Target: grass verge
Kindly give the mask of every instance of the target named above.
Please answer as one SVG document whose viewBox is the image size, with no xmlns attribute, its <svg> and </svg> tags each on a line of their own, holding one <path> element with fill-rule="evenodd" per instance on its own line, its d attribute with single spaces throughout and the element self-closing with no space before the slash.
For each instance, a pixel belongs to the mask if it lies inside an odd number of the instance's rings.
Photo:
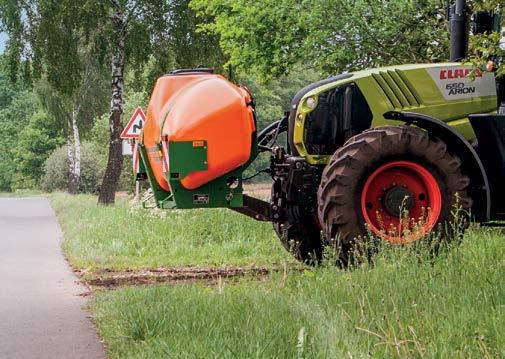
<svg viewBox="0 0 505 359">
<path fill-rule="evenodd" d="M 265 281 L 240 280 L 215 286 L 193 285 L 134 287 L 98 293 L 90 304 L 100 332 L 107 343 L 110 358 L 247 358 L 251 357 L 264 358 L 351 358 L 374 357 L 492 358 L 505 357 L 505 253 L 503 236 L 495 231 L 484 230 L 467 234 L 463 243 L 434 259 L 419 252 L 412 253 L 409 247 L 387 249 L 378 256 L 375 264 L 348 271 L 329 268 L 308 269 L 304 272 L 277 273 Z"/>
<path fill-rule="evenodd" d="M 133 207 L 125 200 L 118 200 L 115 206 L 107 207 L 96 205 L 96 197 L 87 195 L 72 196 L 62 193 L 55 193 L 50 196 L 52 205 L 56 212 L 66 240 L 63 244 L 63 249 L 69 261 L 75 268 L 87 271 L 94 271 L 102 269 L 131 269 L 176 266 L 268 266 L 282 262 L 294 262 L 290 255 L 282 248 L 269 223 L 260 223 L 228 210 L 222 209 L 171 211 L 147 210 L 137 207 Z"/>
<path fill-rule="evenodd" d="M 345 271 L 330 267 L 308 268 L 304 271 L 276 272 L 262 279 L 240 278 L 168 286 L 162 285 L 124 288 L 112 291 L 97 291 L 91 301 L 90 308 L 111 358 L 189 358 L 296 357 L 301 358 L 382 357 L 491 358 L 505 357 L 505 242 L 500 230 L 469 230 L 461 244 L 445 251 L 435 258 L 421 248 L 414 252 L 414 246 L 386 247 L 375 259 L 375 264 Z M 64 250 L 71 263 L 77 268 L 99 273 L 106 269 L 122 270 L 174 266 L 255 266 L 294 262 L 278 242 L 269 224 L 256 222 L 227 210 L 149 211 L 131 207 L 126 201 L 120 201 L 113 207 L 98 207 L 95 197 L 54 194 L 51 199 L 65 234 Z"/>
</svg>

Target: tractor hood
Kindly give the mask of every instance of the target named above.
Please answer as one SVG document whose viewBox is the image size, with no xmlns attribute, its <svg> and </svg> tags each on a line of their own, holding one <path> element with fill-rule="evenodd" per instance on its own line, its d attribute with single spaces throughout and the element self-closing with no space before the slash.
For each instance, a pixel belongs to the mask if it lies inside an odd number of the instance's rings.
<svg viewBox="0 0 505 359">
<path fill-rule="evenodd" d="M 370 127 L 395 124 L 395 122 L 385 119 L 383 115 L 389 111 L 408 111 L 428 115 L 452 126 L 469 140 L 476 138 L 467 119 L 468 114 L 495 111 L 497 102 L 495 78 L 493 73 L 477 71 L 471 77 L 472 68 L 458 63 L 423 64 L 403 65 L 372 69 L 339 75 L 313 84 L 303 89 L 295 96 L 291 106 L 289 125 L 289 139 L 292 152 L 308 159 L 309 163 L 326 164 L 332 153 L 350 137 Z M 322 129 L 320 126 L 329 124 L 334 127 Z M 320 137 L 320 133 L 327 134 L 325 138 Z M 324 149 L 319 152 L 316 147 Z M 332 146 L 324 146 L 325 142 Z M 315 138 L 312 133 L 318 134 Z"/>
</svg>

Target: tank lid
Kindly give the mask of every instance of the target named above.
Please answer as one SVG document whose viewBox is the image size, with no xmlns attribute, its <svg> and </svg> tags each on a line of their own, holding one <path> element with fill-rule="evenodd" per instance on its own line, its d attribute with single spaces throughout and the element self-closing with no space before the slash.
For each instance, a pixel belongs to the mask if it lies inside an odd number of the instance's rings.
<svg viewBox="0 0 505 359">
<path fill-rule="evenodd" d="M 195 68 L 191 69 L 177 69 L 172 71 L 165 75 L 166 76 L 181 75 L 185 75 L 206 74 L 213 74 L 215 69 L 211 68 Z"/>
</svg>

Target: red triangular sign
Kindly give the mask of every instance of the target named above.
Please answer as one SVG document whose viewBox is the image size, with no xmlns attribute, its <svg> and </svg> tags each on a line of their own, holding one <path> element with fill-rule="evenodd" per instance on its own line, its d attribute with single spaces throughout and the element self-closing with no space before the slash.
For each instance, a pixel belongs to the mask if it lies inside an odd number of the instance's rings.
<svg viewBox="0 0 505 359">
<path fill-rule="evenodd" d="M 136 108 L 136 109 L 133 115 L 129 121 L 124 128 L 122 132 L 120 137 L 124 139 L 133 139 L 138 138 L 143 127 L 145 122 L 145 114 L 140 106 Z"/>
</svg>

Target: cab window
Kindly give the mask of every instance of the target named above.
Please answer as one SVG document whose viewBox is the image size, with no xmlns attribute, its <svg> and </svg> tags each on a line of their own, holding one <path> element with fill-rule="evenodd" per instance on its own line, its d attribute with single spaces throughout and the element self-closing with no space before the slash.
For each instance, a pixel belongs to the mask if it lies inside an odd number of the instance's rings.
<svg viewBox="0 0 505 359">
<path fill-rule="evenodd" d="M 369 107 L 363 95 L 355 83 L 350 83 L 324 92 L 319 95 L 317 107 L 306 116 L 305 123 L 304 142 L 308 152 L 313 155 L 331 155 L 349 138 L 365 130 L 370 127 L 373 116 Z"/>
</svg>

